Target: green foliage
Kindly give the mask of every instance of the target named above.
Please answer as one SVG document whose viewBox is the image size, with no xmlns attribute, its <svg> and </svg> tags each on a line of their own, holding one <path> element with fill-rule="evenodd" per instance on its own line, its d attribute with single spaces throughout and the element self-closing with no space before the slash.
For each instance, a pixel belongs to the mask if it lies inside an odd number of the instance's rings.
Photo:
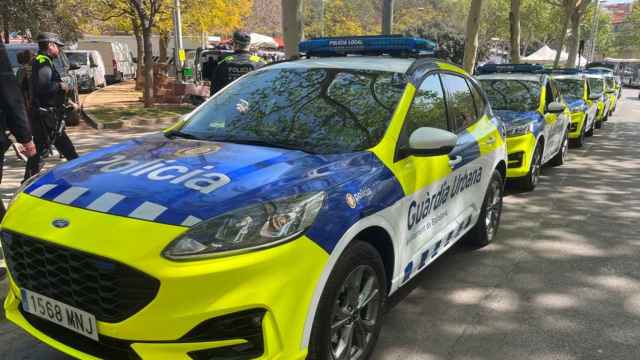
<svg viewBox="0 0 640 360">
<path fill-rule="evenodd" d="M 597 26 L 598 32 L 596 42 L 596 51 L 599 53 L 610 54 L 615 51 L 615 38 L 613 32 L 613 28 L 610 15 L 601 9 L 598 13 Z M 593 20 L 596 7 L 595 6 L 590 6 L 585 14 L 584 19 L 581 25 L 582 38 L 586 40 L 592 39 L 594 35 L 594 24 Z"/>
<path fill-rule="evenodd" d="M 3 20 L 8 22 L 8 27 L 10 32 L 15 32 L 30 39 L 35 38 L 40 31 L 48 31 L 57 33 L 67 41 L 73 41 L 77 39 L 81 36 L 79 28 L 86 20 L 81 17 L 75 16 L 74 2 L 70 0 L 4 0 L 0 8 L 0 14 Z"/>
<path fill-rule="evenodd" d="M 616 51 L 616 55 L 621 56 L 637 56 L 640 52 L 640 0 L 637 0 L 634 4 L 631 13 L 615 34 L 615 38 L 613 41 L 613 46 Z"/>
</svg>

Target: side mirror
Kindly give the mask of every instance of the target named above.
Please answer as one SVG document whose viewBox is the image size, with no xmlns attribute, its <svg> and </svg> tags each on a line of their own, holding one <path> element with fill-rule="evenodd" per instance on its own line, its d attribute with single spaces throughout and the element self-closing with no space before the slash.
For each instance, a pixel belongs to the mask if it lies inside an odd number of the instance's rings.
<svg viewBox="0 0 640 360">
<path fill-rule="evenodd" d="M 89 66 L 92 68 L 96 68 L 99 66 L 95 63 L 93 63 Z"/>
<path fill-rule="evenodd" d="M 599 98 L 603 95 L 601 94 L 590 94 L 588 98 L 590 100 L 596 100 L 601 99 Z"/>
<path fill-rule="evenodd" d="M 409 147 L 412 155 L 434 156 L 441 155 L 447 155 L 453 150 L 457 142 L 457 135 L 445 130 L 427 127 L 421 127 L 412 132 L 409 139 Z"/>
<path fill-rule="evenodd" d="M 80 66 L 75 62 L 71 62 L 69 66 L 69 70 L 76 70 L 80 69 Z"/>
<path fill-rule="evenodd" d="M 564 111 L 566 107 L 567 106 L 562 103 L 558 102 L 551 102 L 547 107 L 547 111 L 551 113 L 560 113 Z"/>
</svg>

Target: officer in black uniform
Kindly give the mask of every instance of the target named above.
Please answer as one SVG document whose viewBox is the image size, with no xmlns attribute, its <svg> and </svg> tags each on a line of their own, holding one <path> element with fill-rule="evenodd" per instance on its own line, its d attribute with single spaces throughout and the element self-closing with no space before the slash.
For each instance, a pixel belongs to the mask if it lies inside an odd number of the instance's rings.
<svg viewBox="0 0 640 360">
<path fill-rule="evenodd" d="M 249 33 L 239 31 L 235 31 L 233 35 L 234 54 L 223 57 L 217 64 L 211 86 L 211 96 L 230 83 L 243 75 L 260 68 L 267 64 L 261 57 L 249 53 L 251 38 Z"/>
<path fill-rule="evenodd" d="M 58 56 L 60 49 L 64 44 L 55 33 L 44 32 L 37 36 L 39 51 L 32 63 L 31 85 L 33 93 L 32 102 L 32 130 L 37 150 L 37 154 L 28 160 L 25 172 L 26 179 L 40 172 L 42 165 L 42 157 L 46 155 L 52 145 L 69 161 L 79 157 L 74 146 L 64 130 L 64 120 L 59 116 L 64 111 L 62 108 L 66 102 L 65 94 L 71 90 L 67 84 L 63 82 L 53 63 L 53 59 Z"/>
<path fill-rule="evenodd" d="M 32 138 L 25 109 L 25 105 L 10 63 L 4 44 L 0 40 L 0 182 L 2 178 L 2 172 L 4 161 L 4 152 L 11 146 L 11 142 L 7 136 L 7 131 L 13 135 L 18 143 L 16 150 L 27 157 L 35 155 L 36 151 Z M 0 199 L 0 219 L 1 221 L 5 213 L 4 203 Z M 0 282 L 6 275 L 6 269 L 0 266 Z"/>
</svg>

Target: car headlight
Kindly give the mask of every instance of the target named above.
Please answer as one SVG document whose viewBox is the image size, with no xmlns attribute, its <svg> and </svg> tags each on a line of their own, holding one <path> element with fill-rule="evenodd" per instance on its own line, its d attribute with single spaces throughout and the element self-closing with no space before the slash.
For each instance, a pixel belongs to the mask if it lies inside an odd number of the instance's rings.
<svg viewBox="0 0 640 360">
<path fill-rule="evenodd" d="M 21 184 L 13 195 L 7 207 L 7 211 L 15 201 L 19 194 L 23 192 L 24 190 L 43 176 L 48 172 L 44 171 L 37 174 L 33 176 L 26 180 Z"/>
<path fill-rule="evenodd" d="M 275 200 L 237 209 L 197 224 L 174 241 L 163 251 L 163 255 L 170 259 L 176 260 L 222 256 L 255 250 L 276 245 L 295 238 L 311 226 L 323 205 L 325 197 L 325 192 L 314 192 Z"/>
<path fill-rule="evenodd" d="M 532 131 L 533 124 L 531 123 L 525 123 L 527 124 L 522 124 L 510 126 L 507 127 L 507 137 L 511 137 L 524 135 Z"/>
</svg>

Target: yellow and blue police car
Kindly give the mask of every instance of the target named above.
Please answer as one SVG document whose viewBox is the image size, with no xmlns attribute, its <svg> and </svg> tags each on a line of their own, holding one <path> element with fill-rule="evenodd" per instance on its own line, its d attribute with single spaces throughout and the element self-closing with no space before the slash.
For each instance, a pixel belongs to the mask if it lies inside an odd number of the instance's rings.
<svg viewBox="0 0 640 360">
<path fill-rule="evenodd" d="M 12 201 L 2 224 L 2 241 L 10 274 L 10 290 L 4 306 L 7 318 L 41 341 L 77 358 L 141 359 L 366 359 L 373 350 L 380 329 L 385 299 L 461 239 L 482 246 L 493 240 L 499 225 L 506 165 L 505 133 L 479 85 L 459 67 L 421 55 L 433 52 L 435 45 L 427 40 L 398 37 L 357 37 L 308 40 L 299 46 L 307 58 L 268 66 L 239 78 L 164 133 L 139 138 L 99 150 L 62 165 L 25 183 Z"/>
<path fill-rule="evenodd" d="M 538 183 L 542 166 L 547 163 L 556 166 L 564 164 L 568 149 L 568 138 L 571 114 L 562 97 L 554 81 L 545 73 L 543 66 L 527 64 L 488 64 L 478 68 L 478 80 L 486 92 L 495 114 L 505 123 L 507 130 L 507 142 L 508 160 L 507 179 L 514 181 L 524 190 L 533 190 Z"/>
<path fill-rule="evenodd" d="M 594 98 L 593 101 L 597 103 L 598 109 L 595 126 L 596 130 L 602 128 L 603 123 L 608 120 L 611 105 L 610 96 L 607 95 L 606 90 L 607 88 L 604 76 L 598 73 L 585 72 L 590 92 Z M 601 95 L 596 99 L 596 95 Z"/>
<path fill-rule="evenodd" d="M 597 101 L 602 95 L 598 93 L 590 93 L 586 77 L 579 69 L 555 69 L 551 71 L 552 77 L 571 112 L 571 120 L 569 138 L 577 147 L 583 147 L 586 136 L 592 136 L 595 128 L 595 122 L 598 111 L 598 106 Z"/>
</svg>

